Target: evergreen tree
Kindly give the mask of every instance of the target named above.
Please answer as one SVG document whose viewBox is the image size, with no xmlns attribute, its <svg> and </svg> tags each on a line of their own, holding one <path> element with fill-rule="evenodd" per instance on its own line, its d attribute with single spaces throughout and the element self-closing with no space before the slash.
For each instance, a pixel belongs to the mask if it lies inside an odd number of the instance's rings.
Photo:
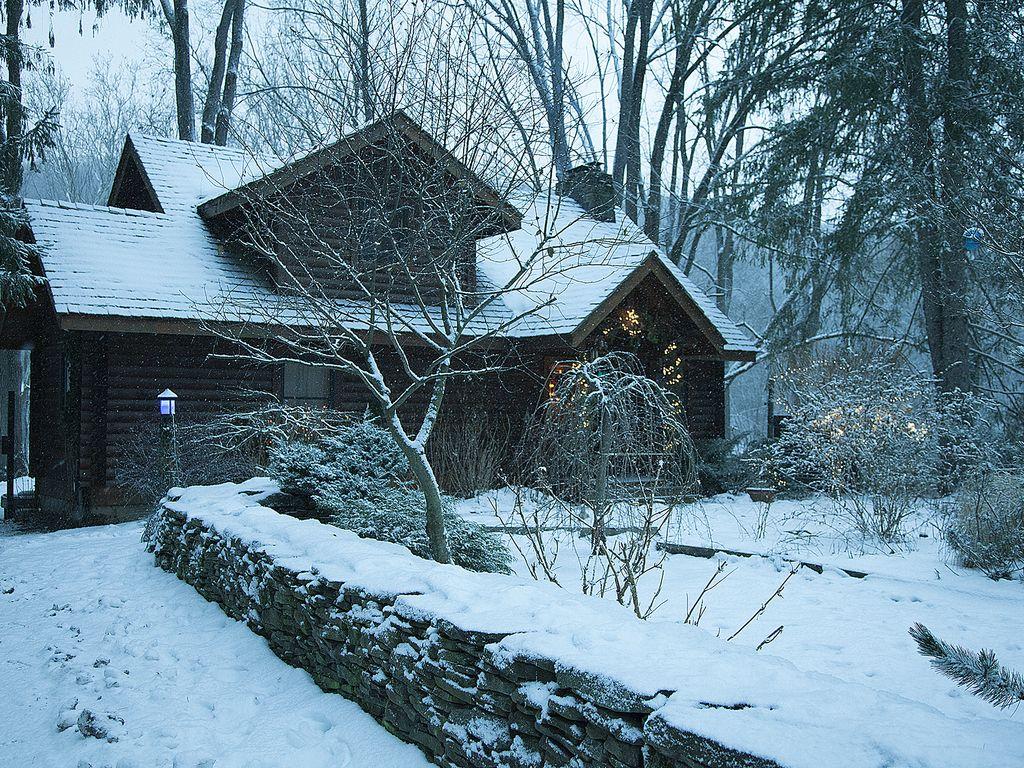
<svg viewBox="0 0 1024 768">
<path fill-rule="evenodd" d="M 43 66 L 48 62 L 45 53 L 37 47 L 27 45 L 20 39 L 25 7 L 23 0 L 7 0 L 3 6 L 5 33 L 0 38 L 0 57 L 6 67 L 6 78 L 0 86 L 0 209 L 0 311 L 5 315 L 11 306 L 23 306 L 31 300 L 36 286 L 41 280 L 31 272 L 31 258 L 37 251 L 36 246 L 18 239 L 18 232 L 28 225 L 27 216 L 19 198 L 25 166 L 44 159 L 46 150 L 53 146 L 55 133 L 58 128 L 55 110 L 49 110 L 30 123 L 26 116 L 23 102 L 22 77 L 25 70 Z"/>
<path fill-rule="evenodd" d="M 909 631 L 921 654 L 930 657 L 933 668 L 997 707 L 1004 708 L 1024 702 L 1024 676 L 999 664 L 994 652 L 986 649 L 976 652 L 960 646 L 952 645 L 938 638 L 922 624 L 916 623 Z"/>
</svg>

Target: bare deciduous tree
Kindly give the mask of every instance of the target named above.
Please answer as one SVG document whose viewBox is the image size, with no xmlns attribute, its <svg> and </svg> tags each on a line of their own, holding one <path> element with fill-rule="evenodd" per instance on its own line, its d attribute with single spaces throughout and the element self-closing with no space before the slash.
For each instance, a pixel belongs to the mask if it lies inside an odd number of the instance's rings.
<svg viewBox="0 0 1024 768">
<path fill-rule="evenodd" d="M 625 501 L 645 507 L 670 506 L 696 486 L 696 455 L 685 422 L 681 403 L 673 394 L 645 375 L 634 354 L 611 352 L 589 361 L 567 361 L 555 369 L 560 371 L 551 398 L 542 405 L 529 439 L 530 463 L 543 490 L 589 510 L 592 545 L 596 552 L 602 545 L 615 502 Z"/>
<path fill-rule="evenodd" d="M 204 143 L 226 144 L 237 94 L 238 74 L 244 44 L 246 0 L 224 0 L 213 42 L 212 61 L 209 71 L 200 123 L 199 139 Z M 96 0 L 95 9 L 100 16 L 111 9 L 120 9 L 131 18 L 156 16 L 162 19 L 170 33 L 173 52 L 174 96 L 178 139 L 196 141 L 196 112 L 193 73 L 193 57 L 197 56 L 191 26 L 189 0 L 120 0 Z"/>
<path fill-rule="evenodd" d="M 516 312 L 502 300 L 511 292 L 527 290 L 579 259 L 575 248 L 562 244 L 556 254 L 542 233 L 536 248 L 525 253 L 509 244 L 512 261 L 499 285 L 476 281 L 476 246 L 481 238 L 499 238 L 519 226 L 519 213 L 503 200 L 515 180 L 487 162 L 505 156 L 494 136 L 500 132 L 485 105 L 493 91 L 483 78 L 476 83 L 468 115 L 439 99 L 426 99 L 435 109 L 424 118 L 434 136 L 449 137 L 448 145 L 462 160 L 432 144 L 403 113 L 380 119 L 343 146 L 357 145 L 358 151 L 331 150 L 335 159 L 300 177 L 270 175 L 234 193 L 240 201 L 228 240 L 266 265 L 277 292 L 242 307 L 222 305 L 210 330 L 235 343 L 239 357 L 272 363 L 288 362 L 326 367 L 357 386 L 404 454 L 427 504 L 427 530 L 434 558 L 448 563 L 439 484 L 426 450 L 449 384 L 456 377 L 487 374 L 505 368 L 506 332 L 550 301 L 540 300 Z M 505 182 L 497 195 L 466 168 L 471 160 Z M 453 64 L 446 52 L 437 64 L 445 69 Z M 471 122 L 479 112 L 490 116 L 484 124 Z"/>
</svg>

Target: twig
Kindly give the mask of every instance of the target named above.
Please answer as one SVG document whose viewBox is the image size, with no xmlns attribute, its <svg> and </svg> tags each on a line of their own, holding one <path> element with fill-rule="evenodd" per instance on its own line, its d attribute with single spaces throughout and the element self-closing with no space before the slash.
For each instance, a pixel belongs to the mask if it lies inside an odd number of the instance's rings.
<svg viewBox="0 0 1024 768">
<path fill-rule="evenodd" d="M 727 573 L 716 581 L 716 578 L 726 569 L 726 560 L 719 560 L 716 569 L 698 595 L 695 601 L 689 608 L 684 619 L 684 623 L 698 626 L 704 611 L 703 607 L 699 612 L 695 621 L 691 621 L 693 612 L 702 602 L 703 597 L 709 592 L 725 580 L 733 571 Z"/>
<path fill-rule="evenodd" d="M 775 591 L 746 622 L 729 637 L 728 636 L 727 641 L 731 641 L 736 637 L 755 620 L 762 615 L 773 600 L 781 595 L 787 583 L 798 570 L 800 566 L 798 565 L 793 567 Z"/>
<path fill-rule="evenodd" d="M 760 643 L 756 646 L 755 650 L 758 651 L 772 642 L 780 636 L 784 629 L 784 625 L 781 625 L 774 630 Z"/>
</svg>

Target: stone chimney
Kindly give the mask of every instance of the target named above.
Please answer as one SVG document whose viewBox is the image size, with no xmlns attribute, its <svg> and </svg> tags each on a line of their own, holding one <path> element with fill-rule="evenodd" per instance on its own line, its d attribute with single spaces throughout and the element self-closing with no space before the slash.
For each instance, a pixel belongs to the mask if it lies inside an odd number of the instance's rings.
<svg viewBox="0 0 1024 768">
<path fill-rule="evenodd" d="M 603 170 L 602 164 L 596 161 L 575 167 L 565 172 L 557 183 L 555 192 L 560 196 L 569 196 L 579 204 L 591 217 L 604 222 L 615 222 L 615 194 L 611 175 Z"/>
</svg>

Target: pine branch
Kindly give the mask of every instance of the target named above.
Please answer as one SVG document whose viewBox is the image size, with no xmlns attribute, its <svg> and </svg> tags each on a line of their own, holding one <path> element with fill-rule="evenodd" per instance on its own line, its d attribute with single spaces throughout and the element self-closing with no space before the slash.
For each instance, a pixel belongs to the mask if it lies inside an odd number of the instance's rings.
<svg viewBox="0 0 1024 768">
<path fill-rule="evenodd" d="M 983 699 L 998 707 L 1003 708 L 1024 702 L 1024 676 L 999 664 L 993 651 L 984 649 L 977 653 L 963 647 L 949 644 L 938 638 L 922 624 L 916 623 L 908 631 L 917 644 L 920 654 L 930 657 L 932 666 L 940 672 Z"/>
</svg>

